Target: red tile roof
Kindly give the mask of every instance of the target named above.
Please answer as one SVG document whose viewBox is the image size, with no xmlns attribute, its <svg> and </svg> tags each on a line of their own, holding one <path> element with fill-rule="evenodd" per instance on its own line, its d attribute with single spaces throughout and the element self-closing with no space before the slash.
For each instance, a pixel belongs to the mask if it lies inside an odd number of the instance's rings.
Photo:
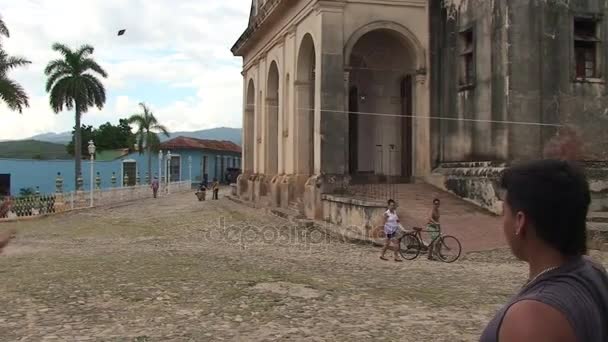
<svg viewBox="0 0 608 342">
<path fill-rule="evenodd" d="M 210 150 L 230 152 L 239 153 L 242 151 L 240 146 L 230 141 L 226 141 L 210 140 L 200 139 L 180 136 L 162 143 L 161 144 L 161 149 L 167 150 L 184 149 L 191 149 Z"/>
</svg>

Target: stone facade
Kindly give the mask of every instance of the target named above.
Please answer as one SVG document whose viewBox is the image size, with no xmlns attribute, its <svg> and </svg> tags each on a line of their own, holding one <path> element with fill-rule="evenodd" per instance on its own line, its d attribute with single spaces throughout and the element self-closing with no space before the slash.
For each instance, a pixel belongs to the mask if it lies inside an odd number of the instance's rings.
<svg viewBox="0 0 608 342">
<path fill-rule="evenodd" d="M 233 54 L 243 57 L 244 139 L 244 174 L 239 182 L 239 196 L 263 200 L 277 206 L 288 206 L 294 202 L 303 202 L 302 207 L 314 217 L 322 218 L 321 194 L 329 191 L 347 175 L 383 175 L 406 181 L 415 177 L 421 179 L 430 173 L 430 139 L 428 66 L 428 10 L 426 0 L 390 1 L 350 1 L 268 0 L 252 2 L 250 25 L 232 48 Z M 383 112 L 385 116 L 363 115 L 362 112 Z M 412 124 L 411 115 L 419 115 L 421 119 Z M 381 70 L 383 77 L 378 77 L 374 70 Z"/>
<path fill-rule="evenodd" d="M 582 161 L 603 161 L 608 159 L 608 99 L 605 82 L 608 72 L 606 34 L 608 27 L 606 3 L 599 0 L 445 0 L 372 0 L 358 1 L 336 0 L 259 0 L 252 3 L 250 25 L 232 48 L 233 54 L 243 57 L 244 161 L 238 196 L 280 207 L 299 206 L 309 217 L 323 218 L 322 194 L 330 193 L 347 178 L 355 182 L 396 182 L 425 181 L 455 193 L 495 212 L 501 210 L 495 187 L 495 180 L 501 168 L 515 161 L 542 157 L 545 148 L 563 126 L 574 126 L 586 140 Z M 596 186 L 605 190 L 601 180 L 594 180 Z M 600 194 L 595 203 L 603 208 Z"/>
</svg>

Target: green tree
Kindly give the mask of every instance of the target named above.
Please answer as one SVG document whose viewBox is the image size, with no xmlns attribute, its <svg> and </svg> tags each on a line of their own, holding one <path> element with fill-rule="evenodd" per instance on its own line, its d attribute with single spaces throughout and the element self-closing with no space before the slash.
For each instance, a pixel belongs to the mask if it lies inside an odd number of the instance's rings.
<svg viewBox="0 0 608 342">
<path fill-rule="evenodd" d="M 92 126 L 82 125 L 80 130 L 81 138 L 81 151 L 88 151 L 88 143 L 90 140 L 97 141 L 97 130 Z M 66 151 L 71 155 L 74 156 L 75 154 L 76 132 L 76 128 L 72 132 L 72 139 L 66 147 Z M 85 157 L 87 156 L 82 156 Z"/>
<path fill-rule="evenodd" d="M 120 119 L 119 124 L 115 126 L 108 122 L 100 126 L 96 132 L 95 137 L 95 145 L 101 150 L 105 150 L 123 148 L 129 148 L 131 151 L 136 141 L 135 135 L 132 131 L 131 127 L 128 122 L 128 119 Z"/>
<path fill-rule="evenodd" d="M 143 113 L 132 115 L 128 120 L 129 124 L 136 124 L 138 128 L 136 134 L 139 153 L 142 154 L 145 146 L 145 150 L 148 155 L 148 174 L 151 182 L 152 177 L 152 152 L 157 151 L 161 141 L 155 131 L 157 131 L 168 137 L 170 136 L 168 130 L 162 125 L 158 121 L 150 109 L 144 103 L 140 103 Z"/>
<path fill-rule="evenodd" d="M 51 48 L 61 54 L 63 58 L 50 61 L 45 70 L 45 74 L 49 77 L 46 84 L 46 90 L 50 95 L 50 104 L 55 113 L 61 112 L 64 108 L 68 110 L 75 109 L 75 176 L 74 181 L 76 186 L 78 176 L 81 172 L 82 145 L 81 132 L 81 115 L 87 112 L 90 107 L 96 107 L 102 109 L 106 101 L 106 92 L 103 85 L 96 75 L 106 78 L 108 73 L 91 57 L 95 49 L 89 45 L 84 45 L 74 51 L 65 45 L 57 43 Z"/>
<path fill-rule="evenodd" d="M 30 64 L 31 62 L 23 58 L 8 55 L 4 50 L 0 42 L 0 97 L 7 105 L 11 110 L 20 112 L 21 114 L 24 107 L 29 107 L 29 99 L 23 87 L 18 83 L 8 77 L 8 72 L 15 68 Z M 10 37 L 9 31 L 1 17 L 0 19 L 0 36 Z"/>
</svg>

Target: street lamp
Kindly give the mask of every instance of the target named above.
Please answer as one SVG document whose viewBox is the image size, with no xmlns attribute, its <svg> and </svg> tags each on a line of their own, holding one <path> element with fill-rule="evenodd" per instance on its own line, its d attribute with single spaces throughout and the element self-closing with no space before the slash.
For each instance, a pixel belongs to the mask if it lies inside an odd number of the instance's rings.
<svg viewBox="0 0 608 342">
<path fill-rule="evenodd" d="M 171 156 L 171 151 L 169 150 L 166 155 L 167 163 L 166 175 L 167 189 L 167 193 L 169 193 L 169 188 L 171 179 L 170 174 L 171 170 L 170 167 L 172 155 Z"/>
<path fill-rule="evenodd" d="M 189 181 L 191 185 L 192 182 L 192 156 L 188 156 L 189 175 Z"/>
<path fill-rule="evenodd" d="M 96 148 L 93 141 L 91 139 L 88 143 L 88 151 L 90 155 L 90 207 L 93 207 L 94 201 L 94 160 Z"/>
<path fill-rule="evenodd" d="M 158 159 L 158 179 L 159 185 L 162 181 L 162 167 L 163 151 L 161 150 L 159 150 Z"/>
</svg>

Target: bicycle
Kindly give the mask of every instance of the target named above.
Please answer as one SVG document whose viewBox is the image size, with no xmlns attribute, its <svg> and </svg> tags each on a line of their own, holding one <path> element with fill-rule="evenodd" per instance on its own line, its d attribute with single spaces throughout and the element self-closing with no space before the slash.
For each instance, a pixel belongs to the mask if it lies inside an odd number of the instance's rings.
<svg viewBox="0 0 608 342">
<path fill-rule="evenodd" d="M 399 240 L 401 258 L 408 260 L 413 260 L 417 258 L 422 251 L 426 251 L 430 248 L 433 248 L 433 255 L 445 263 L 451 263 L 456 261 L 460 257 L 462 250 L 461 243 L 456 237 L 449 235 L 443 235 L 440 228 L 438 232 L 440 234 L 432 240 L 428 246 L 425 245 L 422 239 L 421 232 L 436 232 L 438 231 L 425 230 L 419 227 L 413 227 L 414 232 L 406 232 Z"/>
</svg>

